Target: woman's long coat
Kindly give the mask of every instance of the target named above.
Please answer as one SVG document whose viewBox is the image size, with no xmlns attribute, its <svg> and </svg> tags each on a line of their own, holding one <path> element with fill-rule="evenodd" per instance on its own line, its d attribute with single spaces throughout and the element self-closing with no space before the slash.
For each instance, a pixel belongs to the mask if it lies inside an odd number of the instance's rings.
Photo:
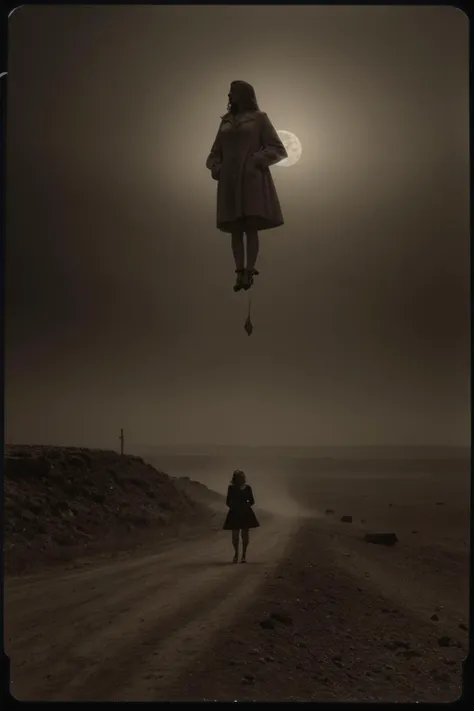
<svg viewBox="0 0 474 711">
<path fill-rule="evenodd" d="M 217 227 L 224 232 L 231 232 L 240 226 L 250 225 L 259 230 L 277 227 L 283 224 L 283 217 L 275 187 L 269 167 L 287 157 L 287 153 L 278 135 L 265 112 L 257 111 L 248 111 L 236 118 L 228 113 L 223 118 L 206 164 L 214 179 L 218 180 L 217 197 Z"/>
</svg>

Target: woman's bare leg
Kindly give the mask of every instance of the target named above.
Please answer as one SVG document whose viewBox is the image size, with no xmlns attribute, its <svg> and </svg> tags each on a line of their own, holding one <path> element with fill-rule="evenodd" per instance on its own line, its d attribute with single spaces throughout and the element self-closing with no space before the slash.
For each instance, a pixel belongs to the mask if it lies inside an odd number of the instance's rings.
<svg viewBox="0 0 474 711">
<path fill-rule="evenodd" d="M 246 562 L 246 552 L 248 547 L 249 541 L 249 529 L 242 529 L 241 533 L 242 539 L 242 555 L 241 562 Z"/>
<path fill-rule="evenodd" d="M 234 558 L 232 562 L 237 563 L 238 559 L 239 547 L 239 530 L 232 530 L 232 543 L 234 550 Z"/>
<path fill-rule="evenodd" d="M 232 250 L 234 258 L 236 270 L 243 270 L 245 263 L 245 256 L 244 243 L 243 236 L 244 234 L 242 230 L 237 230 L 231 234 L 231 240 Z"/>
<path fill-rule="evenodd" d="M 246 228 L 247 246 L 247 269 L 251 271 L 255 268 L 258 256 L 259 250 L 259 236 L 257 230 L 250 228 Z"/>
</svg>

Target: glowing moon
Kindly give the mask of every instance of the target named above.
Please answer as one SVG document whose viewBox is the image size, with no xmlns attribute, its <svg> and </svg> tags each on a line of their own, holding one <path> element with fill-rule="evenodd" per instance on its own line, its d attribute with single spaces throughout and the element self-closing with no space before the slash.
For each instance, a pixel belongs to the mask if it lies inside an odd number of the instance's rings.
<svg viewBox="0 0 474 711">
<path fill-rule="evenodd" d="M 278 130 L 277 132 L 288 154 L 288 157 L 277 163 L 278 166 L 287 167 L 291 166 L 297 163 L 301 157 L 302 153 L 302 146 L 300 141 L 296 135 L 286 130 Z"/>
</svg>

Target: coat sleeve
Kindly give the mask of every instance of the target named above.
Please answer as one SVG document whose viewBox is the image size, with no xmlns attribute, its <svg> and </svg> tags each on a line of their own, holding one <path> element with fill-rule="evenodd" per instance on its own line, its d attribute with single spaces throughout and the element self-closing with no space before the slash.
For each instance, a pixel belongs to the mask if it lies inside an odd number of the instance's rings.
<svg viewBox="0 0 474 711">
<path fill-rule="evenodd" d="M 209 155 L 206 161 L 206 167 L 210 170 L 219 166 L 222 161 L 222 155 L 221 138 L 220 125 Z"/>
<path fill-rule="evenodd" d="M 287 152 L 276 131 L 266 113 L 262 113 L 261 140 L 261 149 L 254 154 L 254 158 L 261 167 L 269 167 L 279 162 L 287 157 Z"/>
<path fill-rule="evenodd" d="M 231 506 L 232 502 L 232 490 L 230 485 L 228 488 L 226 500 L 226 504 L 229 508 Z"/>
<path fill-rule="evenodd" d="M 248 487 L 248 502 L 250 506 L 253 506 L 255 503 L 255 501 L 252 489 L 249 485 Z"/>
</svg>

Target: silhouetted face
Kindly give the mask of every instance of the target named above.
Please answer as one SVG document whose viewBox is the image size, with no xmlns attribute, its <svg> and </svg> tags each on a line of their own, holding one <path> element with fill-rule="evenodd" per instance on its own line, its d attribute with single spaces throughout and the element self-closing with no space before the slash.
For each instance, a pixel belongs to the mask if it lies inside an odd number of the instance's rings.
<svg viewBox="0 0 474 711">
<path fill-rule="evenodd" d="M 238 99 L 239 94 L 238 89 L 233 87 L 232 88 L 232 84 L 228 96 L 228 106 L 229 110 L 233 113 L 237 113 L 239 104 Z"/>
<path fill-rule="evenodd" d="M 234 113 L 250 109 L 256 103 L 254 91 L 250 86 L 242 82 L 233 82 L 230 87 L 230 90 L 228 95 L 229 103 L 229 110 Z"/>
<path fill-rule="evenodd" d="M 231 84 L 230 90 L 228 96 L 230 105 L 235 105 L 237 106 L 243 102 L 243 93 L 242 86 L 238 84 Z"/>
<path fill-rule="evenodd" d="M 245 474 L 241 473 L 235 473 L 233 477 L 234 483 L 237 486 L 242 486 L 245 482 Z"/>
</svg>

